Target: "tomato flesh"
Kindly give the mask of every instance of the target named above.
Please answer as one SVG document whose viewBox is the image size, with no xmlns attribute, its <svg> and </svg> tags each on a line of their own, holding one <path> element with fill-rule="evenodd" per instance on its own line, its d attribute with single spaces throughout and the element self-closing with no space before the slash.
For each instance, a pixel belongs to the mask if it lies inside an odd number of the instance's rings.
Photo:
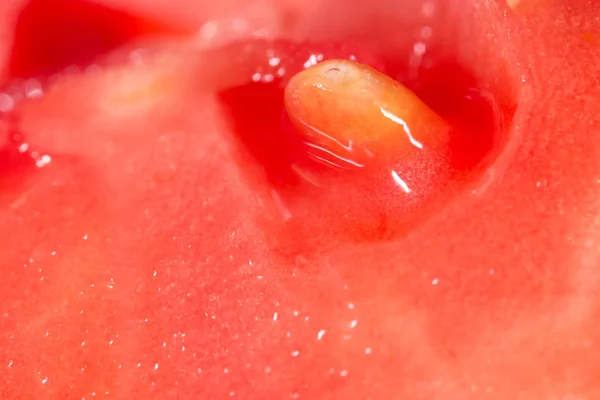
<svg viewBox="0 0 600 400">
<path fill-rule="evenodd" d="M 280 88 L 244 86 L 219 95 L 198 89 L 203 71 L 163 64 L 102 66 L 102 73 L 66 74 L 58 83 L 43 85 L 45 96 L 19 102 L 4 132 L 0 210 L 3 271 L 0 357 L 3 361 L 0 389 L 3 398 L 167 398 L 171 397 L 234 398 L 467 398 L 485 393 L 488 398 L 595 396 L 597 375 L 595 266 L 598 256 L 598 159 L 595 130 L 598 93 L 590 77 L 595 76 L 594 44 L 585 38 L 599 9 L 590 5 L 552 9 L 555 18 L 527 21 L 508 15 L 491 3 L 482 8 L 463 3 L 456 10 L 461 37 L 475 37 L 479 45 L 461 42 L 451 60 L 457 79 L 445 84 L 436 62 L 410 83 L 410 71 L 386 67 L 451 124 L 466 126 L 456 148 L 470 155 L 458 164 L 474 178 L 427 220 L 393 239 L 364 241 L 318 240 L 328 232 L 309 231 L 310 244 L 285 236 L 273 225 L 280 212 L 262 161 L 248 154 L 249 116 L 281 107 Z M 492 135 L 496 120 L 484 93 L 493 93 L 505 120 L 501 135 Z M 458 98 L 471 82 L 484 82 L 479 103 Z M 542 40 L 555 32 L 557 20 L 566 28 L 560 41 Z M 349 9 L 348 36 L 361 36 Z M 476 103 L 483 111 L 470 120 L 463 115 Z M 193 54 L 176 56 L 182 65 L 193 65 Z M 280 117 L 263 122 L 281 132 Z M 264 107 L 249 103 L 261 93 Z M 432 23 L 434 32 L 444 26 Z"/>
</svg>

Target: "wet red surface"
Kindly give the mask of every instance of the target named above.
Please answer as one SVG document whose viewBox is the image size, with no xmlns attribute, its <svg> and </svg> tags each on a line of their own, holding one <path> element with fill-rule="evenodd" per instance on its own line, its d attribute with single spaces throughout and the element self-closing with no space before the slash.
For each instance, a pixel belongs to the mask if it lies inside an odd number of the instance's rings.
<svg viewBox="0 0 600 400">
<path fill-rule="evenodd" d="M 598 300 L 595 288 L 598 261 L 600 156 L 597 149 L 598 55 L 597 7 L 586 1 L 555 2 L 529 16 L 513 15 L 495 2 L 434 3 L 408 2 L 401 14 L 386 3 L 360 2 L 353 11 L 333 1 L 319 7 L 306 6 L 304 14 L 292 2 L 273 5 L 272 20 L 264 21 L 243 7 L 211 13 L 209 5 L 190 9 L 186 25 L 198 15 L 199 24 L 218 15 L 222 24 L 205 26 L 195 38 L 149 40 L 115 51 L 106 61 L 80 72 L 69 72 L 52 81 L 12 81 L 0 99 L 0 108 L 16 99 L 13 123 L 2 113 L 2 174 L 0 178 L 0 263 L 4 277 L 0 283 L 0 395 L 8 399 L 116 398 L 227 398 L 424 399 L 509 398 L 586 399 L 598 397 Z M 206 52 L 212 38 L 247 35 L 238 23 L 249 12 L 247 30 L 265 24 L 269 36 L 295 41 L 333 42 L 348 39 L 381 56 L 387 64 L 410 65 L 415 42 L 425 43 L 428 50 L 416 69 L 398 68 L 397 78 L 407 83 L 441 114 L 464 124 L 463 132 L 477 132 L 478 122 L 465 120 L 463 110 L 479 102 L 453 101 L 452 93 L 435 94 L 431 87 L 445 87 L 437 66 L 450 62 L 478 83 L 477 96 L 493 95 L 504 118 L 504 131 L 462 143 L 486 150 L 480 169 L 434 212 L 398 235 L 367 241 L 333 237 L 325 229 L 328 213 L 311 217 L 325 224 L 290 236 L 282 220 L 281 205 L 262 162 L 257 161 L 232 124 L 232 108 L 223 102 L 223 90 L 249 82 L 248 70 L 221 53 Z M 402 35 L 389 35 L 390 26 Z"/>
</svg>

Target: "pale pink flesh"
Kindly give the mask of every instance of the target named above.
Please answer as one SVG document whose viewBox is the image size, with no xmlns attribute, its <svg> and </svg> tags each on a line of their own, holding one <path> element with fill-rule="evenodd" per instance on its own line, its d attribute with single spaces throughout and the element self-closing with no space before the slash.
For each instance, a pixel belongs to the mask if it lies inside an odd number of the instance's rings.
<svg viewBox="0 0 600 400">
<path fill-rule="evenodd" d="M 438 8 L 460 39 L 455 54 L 491 85 L 514 87 L 519 104 L 507 147 L 477 186 L 408 237 L 393 243 L 342 246 L 320 253 L 283 255 L 273 251 L 275 239 L 257 221 L 259 214 L 276 212 L 268 189 L 244 178 L 256 166 L 239 163 L 236 143 L 226 129 L 217 103 L 210 93 L 198 94 L 177 83 L 141 102 L 110 108 L 110 95 L 147 76 L 126 68 L 114 88 L 89 83 L 92 95 L 80 88 L 64 89 L 65 104 L 77 104 L 72 113 L 58 102 L 27 124 L 32 143 L 54 155 L 51 166 L 36 170 L 27 180 L 0 195 L 0 239 L 3 243 L 0 321 L 0 392 L 3 398 L 92 398 L 92 393 L 109 398 L 283 398 L 389 399 L 394 398 L 491 398 L 593 398 L 598 395 L 598 300 L 594 285 L 597 279 L 600 159 L 597 144 L 597 88 L 598 44 L 584 40 L 583 33 L 593 33 L 600 10 L 590 1 L 572 2 L 571 6 L 542 10 L 530 20 L 504 14 L 501 6 L 469 2 Z M 370 13 L 356 14 L 339 4 L 329 19 L 312 26 L 300 17 L 292 32 L 273 32 L 285 36 L 343 37 Z M 59 154 L 52 148 L 62 136 L 64 144 Z M 373 29 L 371 40 L 380 41 L 380 33 Z M 398 50 L 407 44 L 398 39 Z"/>
</svg>

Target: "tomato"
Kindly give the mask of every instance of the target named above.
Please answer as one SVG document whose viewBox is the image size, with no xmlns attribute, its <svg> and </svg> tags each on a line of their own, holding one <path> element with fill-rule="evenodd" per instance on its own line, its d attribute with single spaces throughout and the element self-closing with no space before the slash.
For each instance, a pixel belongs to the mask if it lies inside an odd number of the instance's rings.
<svg viewBox="0 0 600 400">
<path fill-rule="evenodd" d="M 339 0 L 319 4 L 269 3 L 183 6 L 178 13 L 170 1 L 148 11 L 143 2 L 118 3 L 126 12 L 102 7 L 49 13 L 48 5 L 29 3 L 44 24 L 17 22 L 15 47 L 4 43 L 9 75 L 1 92 L 0 225 L 2 280 L 0 284 L 0 393 L 2 398 L 326 398 L 339 399 L 448 398 L 593 398 L 598 392 L 597 293 L 599 157 L 597 146 L 596 20 L 600 10 L 592 1 L 550 2 L 533 14 L 521 15 L 496 2 L 408 2 L 401 13 L 390 1 L 361 1 L 351 7 Z M 346 207 L 370 194 L 385 207 L 393 207 L 395 192 L 382 192 L 380 184 L 352 186 L 366 180 L 310 169 L 316 178 L 327 176 L 326 196 L 280 174 L 292 155 L 267 144 L 270 132 L 279 140 L 290 131 L 283 110 L 284 81 L 252 82 L 254 74 L 271 66 L 266 49 L 280 49 L 281 61 L 302 71 L 306 55 L 320 53 L 350 45 L 353 52 L 410 89 L 451 127 L 449 147 L 455 155 L 448 187 L 432 190 L 438 196 L 426 213 L 396 230 L 383 223 L 363 224 L 360 234 L 339 235 L 340 220 L 362 221 L 368 207 Z M 72 11 L 91 31 L 77 38 L 93 38 L 97 46 L 69 46 L 65 36 L 53 42 L 61 52 L 32 54 L 36 28 Z M 340 187 L 355 197 L 330 197 Z M 5 18 L 14 26 L 14 8 Z"/>
</svg>

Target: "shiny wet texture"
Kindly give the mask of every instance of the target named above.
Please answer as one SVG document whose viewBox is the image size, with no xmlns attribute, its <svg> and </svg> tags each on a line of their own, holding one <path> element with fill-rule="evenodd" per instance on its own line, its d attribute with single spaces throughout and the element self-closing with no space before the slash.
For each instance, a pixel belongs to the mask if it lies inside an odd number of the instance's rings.
<svg viewBox="0 0 600 400">
<path fill-rule="evenodd" d="M 309 154 L 313 160 L 338 169 L 361 169 L 384 163 L 392 163 L 414 153 L 447 147 L 450 134 L 450 126 L 405 86 L 369 66 L 350 60 L 339 60 L 333 59 L 317 64 L 294 76 L 286 86 L 284 98 L 285 109 L 295 129 L 309 148 Z"/>
<path fill-rule="evenodd" d="M 341 97 L 351 102 L 334 104 L 334 98 L 321 99 L 308 92 L 303 94 L 307 103 L 302 104 L 290 97 L 290 90 L 299 92 L 298 83 L 336 58 L 355 59 L 397 76 L 401 73 L 397 65 L 382 63 L 384 56 L 371 54 L 366 48 L 314 43 L 302 44 L 279 42 L 260 49 L 265 56 L 258 73 L 252 74 L 252 83 L 223 91 L 219 97 L 231 118 L 231 127 L 241 145 L 241 163 L 258 167 L 259 174 L 252 168 L 245 178 L 258 187 L 268 183 L 275 210 L 259 216 L 258 221 L 275 243 L 274 249 L 294 255 L 304 252 L 322 251 L 346 242 L 358 242 L 397 239 L 424 221 L 480 175 L 481 170 L 501 148 L 492 146 L 506 133 L 495 122 L 503 116 L 503 110 L 491 108 L 490 100 L 477 99 L 474 80 L 456 68 L 452 84 L 434 84 L 436 75 L 448 71 L 447 64 L 429 71 L 429 79 L 410 83 L 420 89 L 419 95 L 436 99 L 436 105 L 456 126 L 452 133 L 449 126 L 407 89 L 400 92 L 400 97 L 375 94 L 364 95 L 361 87 L 357 97 L 349 86 Z M 314 130 L 306 131 L 308 119 L 326 131 L 341 129 L 345 134 L 370 135 L 365 141 L 357 136 L 351 146 L 340 153 L 328 148 L 317 151 L 324 140 L 331 142 L 325 135 L 314 139 Z M 385 106 L 385 113 L 390 110 L 406 119 L 409 136 L 403 127 L 391 122 L 380 110 L 371 108 L 371 103 L 376 101 Z M 255 48 L 259 43 L 250 43 L 239 47 Z M 423 122 L 419 113 L 426 115 Z M 413 109 L 413 115 L 404 111 Z"/>
<path fill-rule="evenodd" d="M 273 251 L 273 236 L 256 222 L 257 217 L 276 210 L 268 186 L 250 185 L 244 177 L 259 170 L 250 164 L 237 162 L 239 151 L 213 93 L 198 93 L 193 70 L 177 69 L 185 81 L 162 79 L 170 67 L 117 68 L 100 77 L 66 82 L 21 123 L 30 136 L 31 145 L 52 155 L 51 163 L 23 174 L 19 185 L 3 185 L 1 239 L 6 249 L 1 258 L 7 278 L 0 283 L 4 308 L 0 316 L 2 371 L 0 391 L 7 399 L 19 392 L 26 398 L 173 398 L 177 395 L 210 398 L 453 398 L 596 398 L 598 297 L 594 289 L 598 251 L 598 188 L 597 119 L 596 44 L 584 38 L 594 33 L 597 10 L 584 2 L 538 14 L 539 20 L 512 16 L 488 2 L 470 3 L 444 9 L 458 22 L 449 29 L 458 39 L 454 54 L 505 104 L 517 105 L 505 145 L 474 187 L 406 238 L 392 243 L 336 246 L 328 251 L 299 254 L 292 260 Z M 359 16 L 348 13 L 346 23 L 322 23 L 304 31 L 313 36 L 344 36 L 344 26 L 357 30 Z M 394 50 L 410 59 L 413 38 L 405 46 L 398 42 Z M 541 41 L 560 29 L 561 40 Z M 130 96 L 141 89 L 149 89 L 153 96 Z M 286 35 L 301 35 L 300 21 Z M 381 31 L 392 25 L 391 19 L 379 22 Z M 114 99 L 129 99 L 115 107 Z"/>
</svg>

